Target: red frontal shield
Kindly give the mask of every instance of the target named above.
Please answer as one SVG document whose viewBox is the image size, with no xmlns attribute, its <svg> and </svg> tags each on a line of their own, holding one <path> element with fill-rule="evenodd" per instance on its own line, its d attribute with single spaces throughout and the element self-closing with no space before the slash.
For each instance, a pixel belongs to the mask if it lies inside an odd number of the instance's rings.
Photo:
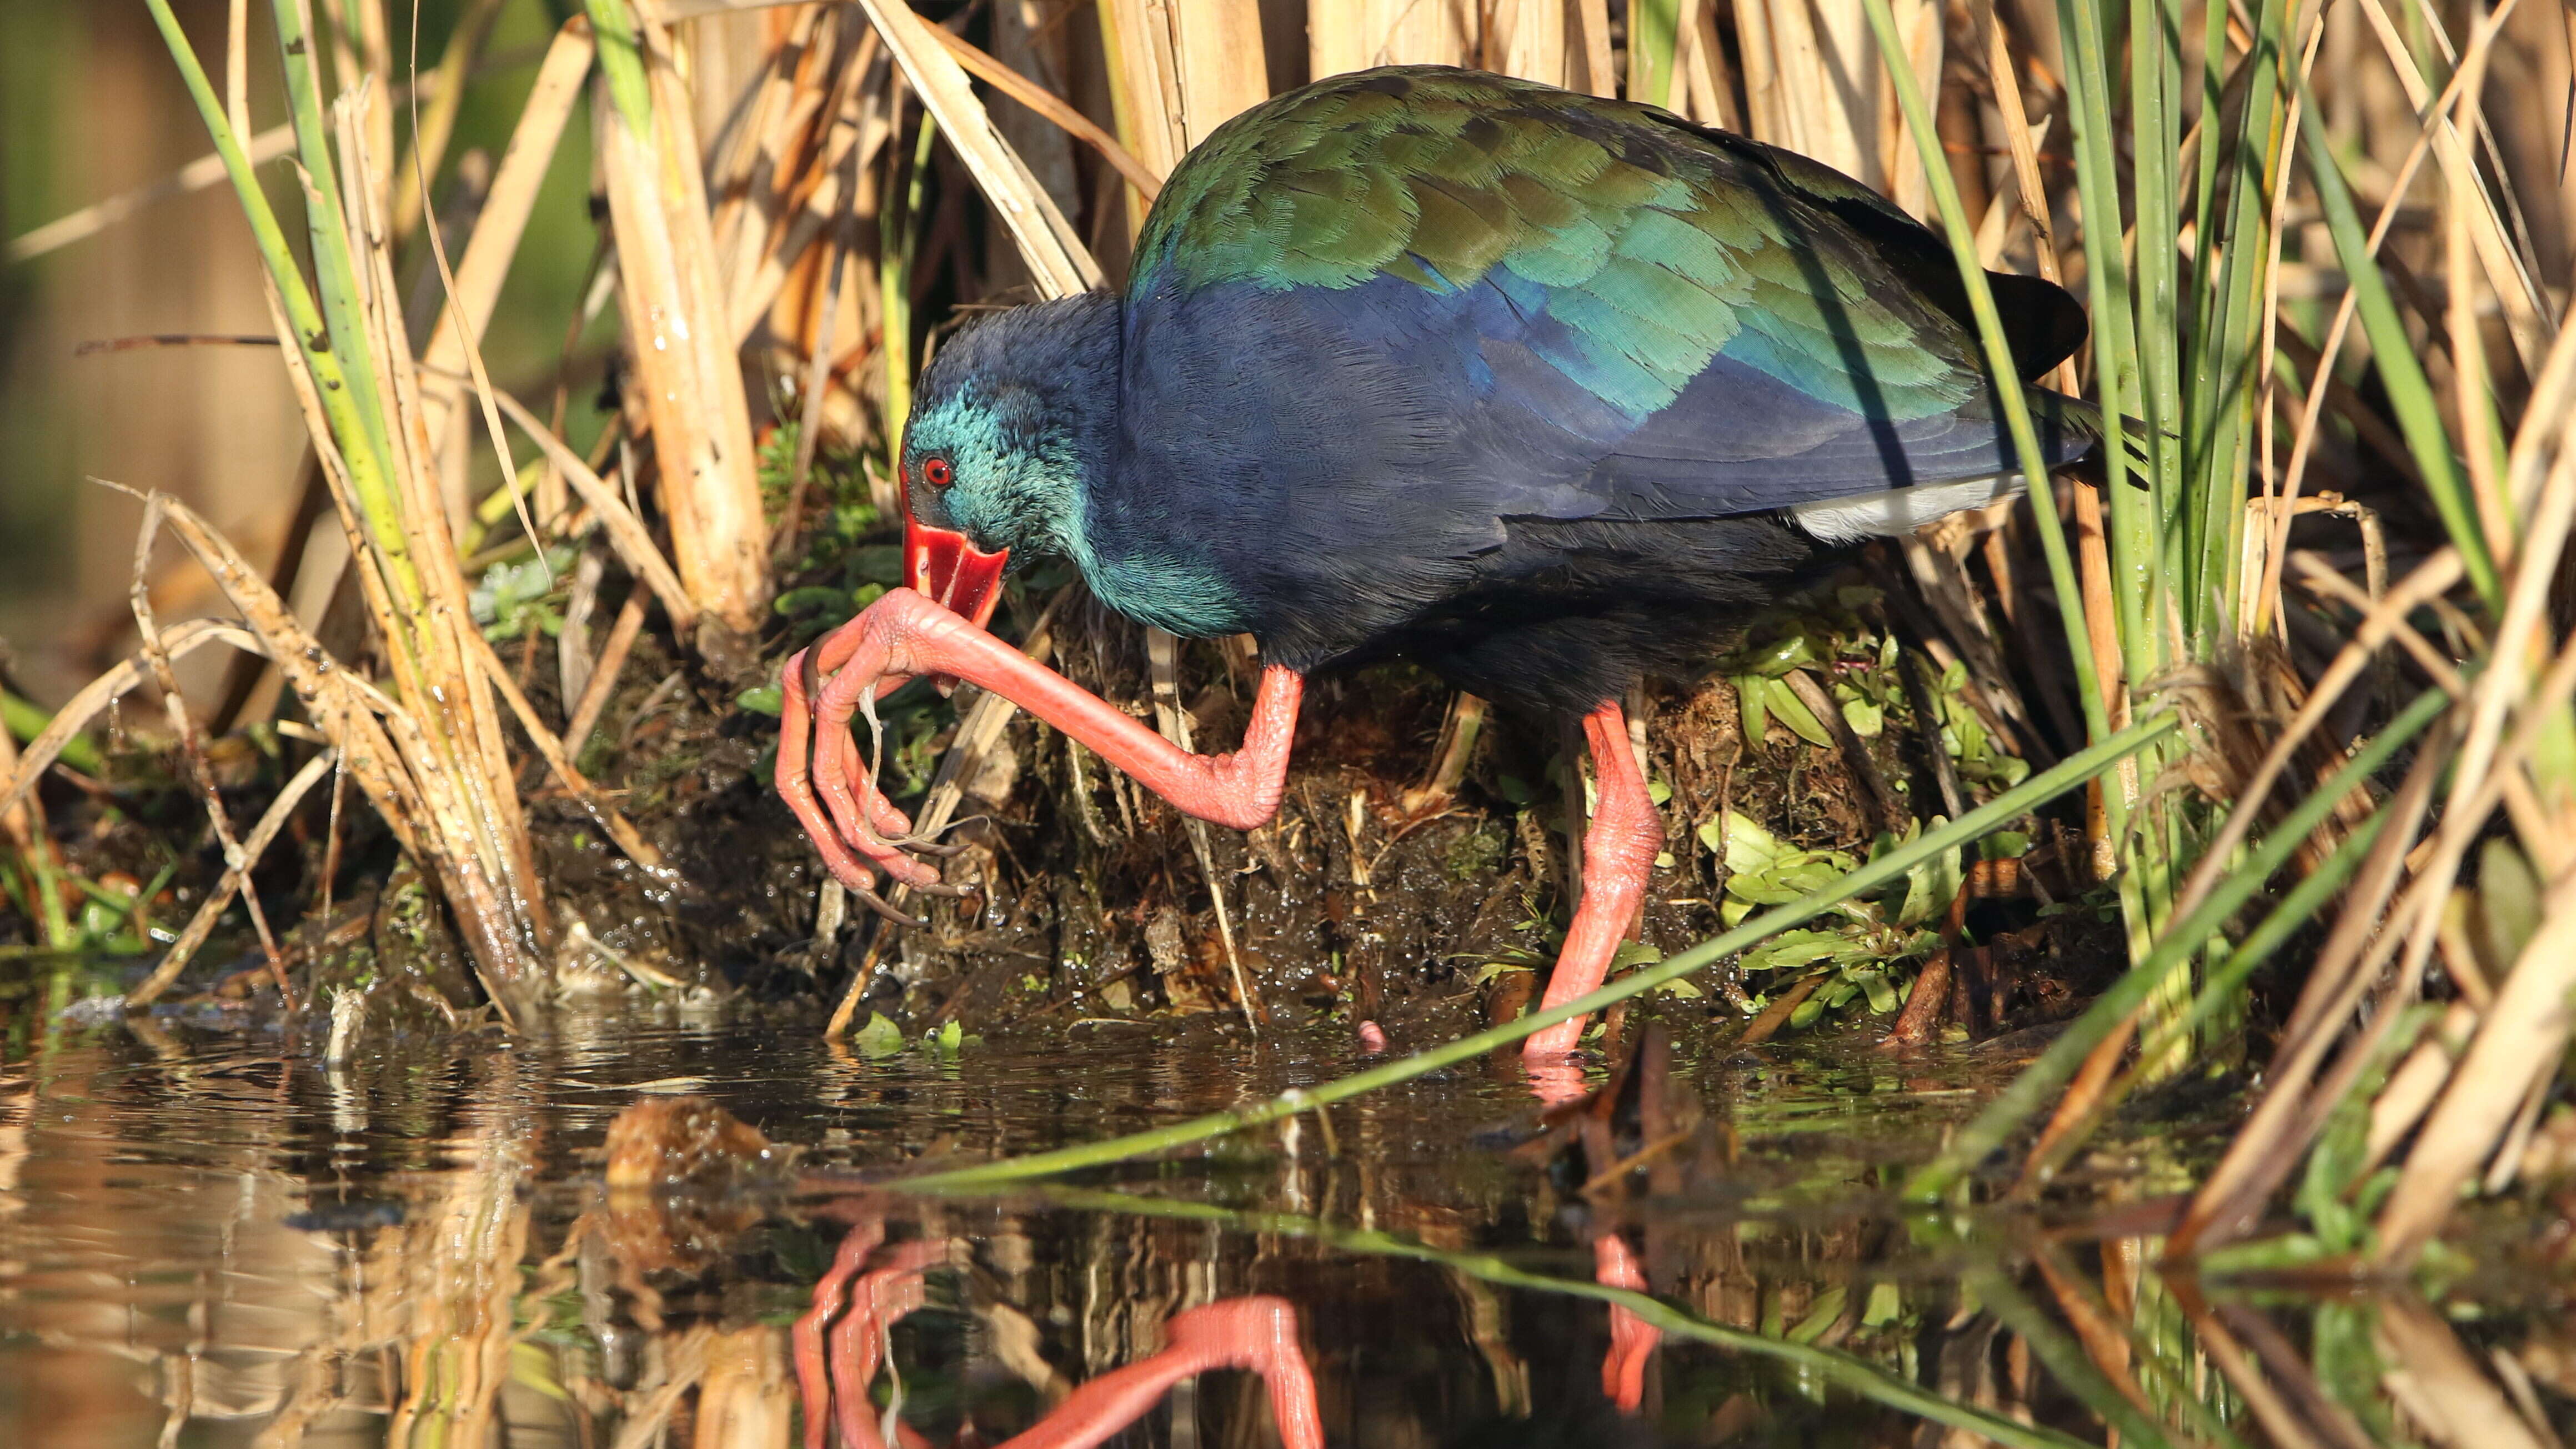
<svg viewBox="0 0 2576 1449">
<path fill-rule="evenodd" d="M 999 600 L 1001 576 L 1009 554 L 1007 549 L 987 553 L 976 548 L 963 533 L 923 525 L 914 517 L 907 502 L 905 513 L 905 574 L 907 586 L 965 618 L 980 628 L 987 626 Z"/>
</svg>

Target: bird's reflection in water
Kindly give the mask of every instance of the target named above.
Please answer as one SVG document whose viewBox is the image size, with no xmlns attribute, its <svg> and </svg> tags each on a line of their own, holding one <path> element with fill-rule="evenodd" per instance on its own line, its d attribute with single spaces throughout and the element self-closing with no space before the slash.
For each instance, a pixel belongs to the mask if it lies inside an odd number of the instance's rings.
<svg viewBox="0 0 2576 1449">
<path fill-rule="evenodd" d="M 930 1237 L 887 1247 L 882 1222 L 868 1217 L 849 1230 L 831 1268 L 815 1286 L 812 1307 L 795 1325 L 792 1336 L 797 1379 L 805 1416 L 805 1449 L 827 1449 L 827 1430 L 836 1429 L 843 1449 L 931 1449 L 933 1441 L 899 1417 L 899 1395 L 879 1414 L 872 1397 L 895 1323 L 925 1304 L 924 1272 L 947 1261 L 951 1243 Z M 1294 1307 L 1281 1297 L 1249 1294 L 1184 1310 L 1165 1324 L 1165 1345 L 1158 1353 L 1082 1384 L 1031 1428 L 1005 1441 L 1004 1449 L 1089 1449 L 1142 1418 L 1179 1381 L 1216 1370 L 1239 1369 L 1260 1374 L 1284 1449 L 1324 1449 L 1321 1418 Z"/>
<path fill-rule="evenodd" d="M 723 1259 L 730 1241 L 779 1211 L 848 1226 L 788 1335 L 805 1449 L 915 1449 L 992 1443 L 970 1412 L 942 1442 L 906 1414 L 906 1377 L 894 1351 L 896 1325 L 946 1295 L 931 1276 L 952 1269 L 971 1286 L 978 1241 L 943 1229 L 922 1204 L 826 1175 L 797 1173 L 789 1153 L 710 1102 L 687 1098 L 647 1098 L 623 1111 L 608 1132 L 607 1197 L 589 1216 L 635 1309 L 654 1317 L 650 1274 L 699 1271 Z M 1154 1411 L 1175 1386 L 1206 1373 L 1235 1369 L 1260 1376 L 1270 1425 L 1283 1449 L 1325 1449 L 1324 1422 L 1297 1305 L 1273 1293 L 1221 1297 L 1177 1312 L 1162 1323 L 1160 1349 L 1069 1388 L 1050 1372 L 1031 1384 L 1054 1401 L 1028 1428 L 1000 1442 L 1016 1449 L 1078 1449 L 1107 1442 Z M 1599 1093 L 1562 1096 L 1548 1111 L 1546 1130 L 1519 1150 L 1544 1162 L 1595 1202 L 1592 1251 L 1596 1281 L 1611 1287 L 1646 1290 L 1645 1263 L 1618 1220 L 1620 1185 L 1674 1135 L 1661 1077 L 1669 1068 L 1669 1049 L 1656 1035 Z M 1522 1419 L 1471 1430 L 1456 1442 L 1473 1445 L 1652 1442 L 1636 1416 L 1662 1333 L 1622 1307 L 1568 1308 L 1608 1314 L 1609 1344 L 1599 1370 L 1603 1403 L 1583 1408 L 1581 1427 Z"/>
</svg>

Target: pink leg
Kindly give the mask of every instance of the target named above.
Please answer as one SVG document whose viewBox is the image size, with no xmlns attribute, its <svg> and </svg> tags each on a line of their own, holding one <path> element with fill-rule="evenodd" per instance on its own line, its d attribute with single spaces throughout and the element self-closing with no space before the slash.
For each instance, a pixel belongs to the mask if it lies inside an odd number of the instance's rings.
<svg viewBox="0 0 2576 1449">
<path fill-rule="evenodd" d="M 1586 716 L 1585 729 L 1595 769 L 1597 804 L 1584 843 L 1584 885 L 1573 921 L 1543 997 L 1542 1010 L 1597 990 L 1637 915 L 1662 838 L 1662 827 L 1631 747 L 1622 710 L 1613 700 Z M 1585 1020 L 1579 1016 L 1530 1036 L 1524 1045 L 1524 1060 L 1538 1077 L 1542 1068 L 1560 1065 L 1580 1039 Z M 1566 1073 L 1549 1071 L 1538 1085 L 1541 1095 L 1556 1100 L 1564 1085 L 1554 1079 Z"/>
<path fill-rule="evenodd" d="M 1221 1300 L 1177 1315 L 1167 1326 L 1168 1345 L 1153 1357 L 1086 1382 L 1034 1428 L 1005 1442 L 1001 1449 L 1092 1449 L 1141 1417 L 1175 1382 L 1198 1373 L 1229 1368 L 1257 1371 L 1264 1379 L 1284 1449 L 1323 1449 L 1324 1441 L 1311 1373 L 1299 1343 L 1295 1310 L 1288 1302 L 1274 1297 L 1252 1296 Z"/>
<path fill-rule="evenodd" d="M 914 676 L 929 674 L 964 679 L 1001 695 L 1062 730 L 1191 816 L 1243 830 L 1265 823 L 1277 810 L 1302 693 L 1302 676 L 1279 666 L 1264 671 L 1242 747 L 1230 755 L 1202 756 L 1181 750 L 1144 725 L 940 605 L 907 588 L 890 591 L 809 651 L 817 674 L 830 676 L 817 693 L 807 687 L 807 652 L 787 664 L 776 785 L 836 876 L 857 890 L 873 886 L 870 864 L 918 889 L 938 884 L 937 868 L 913 858 L 887 836 L 909 827 L 869 780 L 849 727 L 863 697 L 881 696 Z"/>
<path fill-rule="evenodd" d="M 1645 1369 L 1663 1334 L 1624 1306 L 1612 1305 L 1609 1310 L 1611 1345 L 1603 1364 L 1603 1389 L 1622 1412 L 1635 1412 L 1642 1404 Z M 1595 1239 L 1596 1281 L 1604 1286 L 1646 1292 L 1648 1282 L 1625 1240 L 1612 1231 Z"/>
</svg>

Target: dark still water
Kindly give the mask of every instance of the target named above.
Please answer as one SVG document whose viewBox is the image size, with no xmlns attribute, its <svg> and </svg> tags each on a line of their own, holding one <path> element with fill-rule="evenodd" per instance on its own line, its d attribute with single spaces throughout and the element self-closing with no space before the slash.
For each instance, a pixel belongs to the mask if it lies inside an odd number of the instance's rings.
<svg viewBox="0 0 2576 1449">
<path fill-rule="evenodd" d="M 969 1445 L 1337 1446 L 2101 1443 L 2098 1375 L 2051 1376 L 2082 1360 L 2046 1281 L 2072 1273 L 2086 1302 L 2120 1301 L 2145 1351 L 2128 1371 L 2138 1391 L 2180 1421 L 2229 1411 L 2178 1332 L 2136 1242 L 2055 1241 L 2038 1218 L 1947 1219 L 1937 1235 L 1892 1211 L 1891 1189 L 2000 1074 L 1999 1064 L 1926 1067 L 1799 1047 L 1658 1049 L 1611 1107 L 1548 1133 L 1515 1064 L 1450 1073 L 1205 1148 L 996 1197 L 927 1197 L 882 1186 L 907 1165 L 966 1162 L 1125 1132 L 1328 1079 L 1360 1063 L 1340 1037 L 1239 1042 L 1197 1025 L 1075 1027 L 1054 1037 L 909 1048 L 875 1061 L 824 1047 L 810 1018 L 709 1012 L 566 1014 L 544 1038 L 419 1038 L 326 1067 L 317 1043 L 211 1017 L 21 1019 L 0 1065 L 0 1445 L 696 1446 Z M 2157 1190 L 2150 1160 L 2123 1192 Z"/>
</svg>

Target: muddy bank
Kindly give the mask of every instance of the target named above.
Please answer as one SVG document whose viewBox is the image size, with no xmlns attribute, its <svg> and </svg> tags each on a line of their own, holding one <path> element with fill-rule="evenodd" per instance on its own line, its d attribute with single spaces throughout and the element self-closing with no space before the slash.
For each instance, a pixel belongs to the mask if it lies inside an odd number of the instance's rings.
<svg viewBox="0 0 2576 1449">
<path fill-rule="evenodd" d="M 1573 897 L 1568 826 L 1584 784 L 1567 769 L 1582 753 L 1543 722 L 1477 713 L 1423 671 L 1391 664 L 1320 678 L 1310 692 L 1279 817 L 1252 833 L 1196 826 L 1077 745 L 1022 715 L 963 771 L 948 879 L 979 888 L 968 900 L 928 902 L 925 927 L 900 931 L 858 909 L 818 923 L 821 865 L 770 786 L 777 722 L 762 687 L 786 654 L 827 623 L 788 616 L 745 676 L 718 679 L 647 629 L 576 763 L 664 857 L 665 879 L 628 860 L 578 802 L 532 767 L 522 775 L 532 836 L 560 935 L 559 988 L 568 995 L 741 995 L 802 1020 L 860 983 L 859 1022 L 879 1013 L 907 1038 L 954 1023 L 975 1034 L 1132 1021 L 1218 1032 L 1375 1020 L 1399 1043 L 1436 1041 L 1518 1013 L 1541 986 Z M 1803 884 L 2027 772 L 1976 690 L 1904 649 L 1873 573 L 1858 569 L 1749 626 L 1743 645 L 1698 685 L 1653 682 L 1631 703 L 1667 834 L 1631 963 L 1690 945 Z M 2116 968 L 2116 939 L 2081 896 L 2063 820 L 2031 820 L 2008 843 L 2029 867 L 1946 922 L 1957 871 L 1822 923 L 1743 972 L 1729 967 L 1650 1001 L 1656 1017 L 1734 1028 L 1781 1004 L 1769 1031 L 1884 1026 L 1948 926 L 1980 942 L 1918 1012 L 1921 1040 L 1995 1034 L 2063 1016 Z M 379 1019 L 463 1025 L 479 1001 L 444 910 L 367 810 L 325 788 L 310 796 L 251 877 L 298 1007 L 356 988 Z M 122 990 L 221 872 L 223 853 L 173 757 L 137 746 L 114 751 L 99 779 L 67 775 L 44 788 L 66 875 L 155 897 L 100 945 L 72 997 Z M 1077 595 L 1050 628 L 1055 664 L 1140 718 L 1155 716 L 1143 633 Z M 886 702 L 886 776 L 898 803 L 917 811 L 971 704 L 917 686 Z M 1199 749 L 1222 750 L 1239 734 L 1257 667 L 1237 644 L 1200 641 L 1179 648 L 1175 692 Z M 261 936 L 237 907 L 171 998 L 192 1010 L 275 1006 L 281 999 Z M 253 819 L 310 750 L 289 725 L 216 742 L 228 816 Z M 809 577 L 862 578 L 887 563 L 863 536 L 809 570 Z M 525 668 L 525 689 L 542 715 L 560 720 L 552 669 Z M 39 938 L 22 892 L 0 924 L 0 946 Z M 854 595 L 837 584 L 788 594 L 829 597 L 845 615 Z M 1038 612 L 1026 598 L 1001 623 L 1010 632 Z"/>
</svg>

